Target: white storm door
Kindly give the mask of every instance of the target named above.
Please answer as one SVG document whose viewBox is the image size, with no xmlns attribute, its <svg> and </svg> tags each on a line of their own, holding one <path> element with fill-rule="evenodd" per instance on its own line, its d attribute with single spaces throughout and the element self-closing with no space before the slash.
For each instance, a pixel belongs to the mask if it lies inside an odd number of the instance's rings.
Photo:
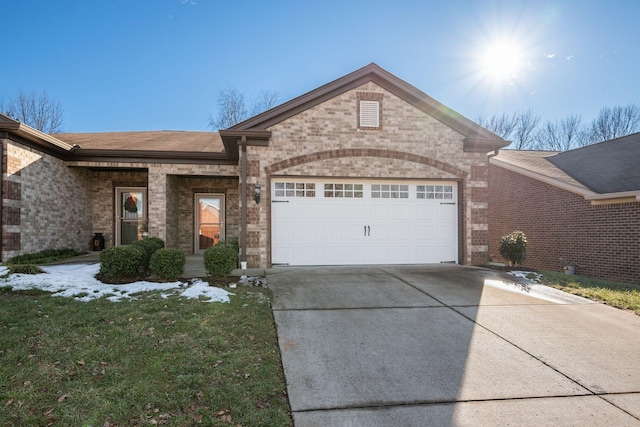
<svg viewBox="0 0 640 427">
<path fill-rule="evenodd" d="M 194 210 L 195 214 L 195 234 L 194 238 L 195 244 L 195 253 L 201 253 L 208 248 L 225 239 L 224 230 L 224 194 L 211 194 L 199 193 L 195 195 L 195 206 Z"/>
<path fill-rule="evenodd" d="M 126 188 L 118 187 L 116 190 L 116 216 L 115 220 L 116 226 L 116 246 L 127 245 L 142 239 L 142 233 L 146 231 L 147 223 L 147 210 L 146 206 L 147 188 Z"/>
</svg>

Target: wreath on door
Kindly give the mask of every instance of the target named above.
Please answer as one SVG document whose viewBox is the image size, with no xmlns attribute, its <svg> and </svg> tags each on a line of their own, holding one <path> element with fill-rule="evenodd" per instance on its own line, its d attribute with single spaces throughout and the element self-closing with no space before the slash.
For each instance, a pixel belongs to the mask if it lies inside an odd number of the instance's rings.
<svg viewBox="0 0 640 427">
<path fill-rule="evenodd" d="M 137 203 L 137 199 L 132 196 L 134 195 L 130 195 L 125 202 L 124 207 L 125 211 L 133 213 L 137 213 L 138 211 Z"/>
</svg>

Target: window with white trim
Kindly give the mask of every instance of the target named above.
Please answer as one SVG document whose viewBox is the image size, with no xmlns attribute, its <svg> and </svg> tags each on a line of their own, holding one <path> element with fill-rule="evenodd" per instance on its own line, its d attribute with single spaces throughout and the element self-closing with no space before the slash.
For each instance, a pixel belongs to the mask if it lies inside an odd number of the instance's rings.
<svg viewBox="0 0 640 427">
<path fill-rule="evenodd" d="M 363 184 L 353 184 L 331 183 L 324 183 L 324 198 L 363 198 Z"/>
<path fill-rule="evenodd" d="M 408 185 L 389 184 L 372 184 L 371 189 L 371 198 L 381 198 L 404 199 L 408 199 L 409 194 L 409 190 Z"/>
<path fill-rule="evenodd" d="M 440 199 L 453 200 L 453 186 L 449 185 L 416 185 L 416 199 Z"/>
<path fill-rule="evenodd" d="M 315 197 L 315 183 L 295 182 L 275 182 L 275 197 Z"/>
</svg>

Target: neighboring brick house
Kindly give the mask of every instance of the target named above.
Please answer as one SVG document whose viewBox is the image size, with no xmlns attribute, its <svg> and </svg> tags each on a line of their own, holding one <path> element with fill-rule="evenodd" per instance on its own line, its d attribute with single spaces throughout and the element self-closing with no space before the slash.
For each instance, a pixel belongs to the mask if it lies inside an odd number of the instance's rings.
<svg viewBox="0 0 640 427">
<path fill-rule="evenodd" d="M 457 262 L 464 264 L 483 264 L 489 259 L 487 155 L 508 143 L 377 66 L 372 64 L 219 133 L 170 131 L 94 133 L 46 135 L 0 114 L 0 140 L 3 146 L 2 179 L 2 258 L 47 248 L 72 247 L 86 250 L 94 233 L 102 232 L 108 246 L 126 244 L 147 235 L 161 237 L 169 247 L 179 247 L 187 253 L 197 253 L 216 240 L 239 238 L 242 258 L 251 266 L 267 267 L 275 264 L 308 265 Z M 255 203 L 255 190 L 262 191 L 260 203 Z"/>
<path fill-rule="evenodd" d="M 565 264 L 573 265 L 576 273 L 600 278 L 640 284 L 640 132 L 628 136 L 560 153 L 555 152 L 504 150 L 490 160 L 489 189 L 490 252 L 493 259 L 499 260 L 499 238 L 517 229 L 524 232 L 528 240 L 526 267 L 562 272 Z"/>
</svg>

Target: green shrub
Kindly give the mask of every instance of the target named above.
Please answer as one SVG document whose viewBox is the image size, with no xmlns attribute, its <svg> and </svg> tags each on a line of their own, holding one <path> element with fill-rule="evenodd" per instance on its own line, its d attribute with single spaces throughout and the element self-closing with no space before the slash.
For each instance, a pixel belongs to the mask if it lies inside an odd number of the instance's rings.
<svg viewBox="0 0 640 427">
<path fill-rule="evenodd" d="M 239 254 L 240 250 L 239 242 L 238 238 L 233 238 L 233 239 L 226 241 L 227 246 L 230 246 L 234 248 L 236 254 Z"/>
<path fill-rule="evenodd" d="M 84 254 L 86 252 L 80 252 L 73 249 L 49 249 L 34 253 L 30 253 L 16 256 L 7 260 L 7 264 L 17 265 L 18 264 L 44 264 Z"/>
<path fill-rule="evenodd" d="M 40 274 L 45 272 L 37 265 L 33 264 L 9 264 L 8 267 L 11 273 L 18 274 Z"/>
<path fill-rule="evenodd" d="M 523 263 L 526 258 L 526 251 L 527 239 L 523 232 L 517 230 L 501 238 L 499 249 L 500 255 L 505 259 L 509 261 L 512 266 L 515 266 Z"/>
<path fill-rule="evenodd" d="M 143 240 L 146 240 L 144 241 L 152 242 L 157 245 L 158 249 L 164 248 L 165 247 L 165 243 L 161 238 L 155 237 L 149 237 Z"/>
<path fill-rule="evenodd" d="M 144 251 L 144 255 L 142 261 L 142 266 L 146 269 L 150 268 L 149 267 L 151 256 L 158 250 L 164 248 L 164 243 L 161 239 L 157 238 L 146 238 L 148 239 L 139 240 L 131 244 L 140 248 Z"/>
<path fill-rule="evenodd" d="M 102 251 L 100 254 L 100 274 L 104 279 L 122 282 L 128 280 L 134 280 L 140 277 L 143 264 L 143 259 L 145 256 L 145 252 L 143 248 L 137 245 L 128 245 L 126 246 L 112 247 Z"/>
<path fill-rule="evenodd" d="M 222 276 L 230 274 L 237 266 L 238 262 L 238 252 L 236 247 L 233 244 L 222 241 L 204 251 L 204 260 L 205 268 L 208 274 L 214 276 Z"/>
<path fill-rule="evenodd" d="M 150 265 L 151 272 L 161 279 L 170 280 L 174 280 L 181 275 L 184 271 L 186 260 L 184 252 L 178 249 L 169 249 L 163 248 L 158 250 L 151 256 Z"/>
</svg>

